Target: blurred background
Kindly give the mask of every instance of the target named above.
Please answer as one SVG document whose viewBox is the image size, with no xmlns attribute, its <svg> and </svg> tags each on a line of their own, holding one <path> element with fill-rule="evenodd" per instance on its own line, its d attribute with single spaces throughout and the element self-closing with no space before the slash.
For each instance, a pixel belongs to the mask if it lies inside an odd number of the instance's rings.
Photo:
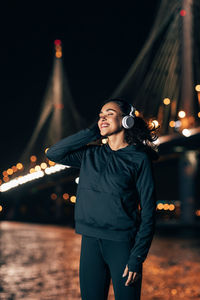
<svg viewBox="0 0 200 300">
<path fill-rule="evenodd" d="M 3 279 L 0 285 L 0 295 L 2 299 L 80 299 L 78 274 L 80 243 L 80 236 L 74 233 L 74 211 L 79 174 L 79 169 L 53 163 L 45 155 L 45 151 L 52 145 L 61 139 L 91 125 L 97 117 L 101 103 L 108 97 L 124 97 L 137 108 L 136 113 L 144 117 L 151 124 L 160 125 L 159 137 L 156 142 L 161 156 L 154 164 L 157 195 L 157 215 L 156 234 L 145 265 L 142 299 L 200 299 L 200 288 L 197 280 L 200 273 L 199 257 L 200 207 L 200 39 L 199 31 L 200 7 L 199 0 L 149 1 L 142 0 L 131 5 L 111 5 L 91 7 L 61 4 L 27 8 L 19 4 L 4 9 L 5 14 L 1 21 L 2 36 L 1 55 L 1 112 L 0 201 L 0 274 Z M 108 299 L 114 299 L 112 285 Z"/>
</svg>

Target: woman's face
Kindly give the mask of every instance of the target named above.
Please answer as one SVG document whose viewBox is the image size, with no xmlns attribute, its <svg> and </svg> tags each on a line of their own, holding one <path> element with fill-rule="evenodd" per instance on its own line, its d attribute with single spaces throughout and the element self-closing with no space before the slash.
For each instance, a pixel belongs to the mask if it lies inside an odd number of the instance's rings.
<svg viewBox="0 0 200 300">
<path fill-rule="evenodd" d="M 123 129 L 122 124 L 122 117 L 123 119 L 122 113 L 119 106 L 114 102 L 108 102 L 102 107 L 100 113 L 99 111 L 99 116 L 98 125 L 102 136 L 108 136 L 116 132 L 118 132 L 122 130 Z"/>
</svg>

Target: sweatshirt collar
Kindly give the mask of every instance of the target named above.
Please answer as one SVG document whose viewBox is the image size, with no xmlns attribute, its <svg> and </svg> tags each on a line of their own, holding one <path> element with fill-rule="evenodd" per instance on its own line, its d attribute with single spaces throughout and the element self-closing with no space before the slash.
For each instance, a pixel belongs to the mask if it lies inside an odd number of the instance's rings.
<svg viewBox="0 0 200 300">
<path fill-rule="evenodd" d="M 136 145 L 132 144 L 125 147 L 121 148 L 117 150 L 110 149 L 112 148 L 110 147 L 108 141 L 105 145 L 107 149 L 111 152 L 116 152 L 127 151 L 132 150 L 136 148 Z"/>
</svg>

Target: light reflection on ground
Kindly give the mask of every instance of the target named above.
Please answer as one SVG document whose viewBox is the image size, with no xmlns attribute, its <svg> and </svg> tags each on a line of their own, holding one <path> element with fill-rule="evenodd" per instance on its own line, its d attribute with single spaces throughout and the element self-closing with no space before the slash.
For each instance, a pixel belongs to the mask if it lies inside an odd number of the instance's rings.
<svg viewBox="0 0 200 300">
<path fill-rule="evenodd" d="M 0 222 L 0 300 L 16 300 L 20 299 L 33 300 L 76 300 L 80 299 L 79 279 L 78 275 L 81 235 L 75 234 L 74 229 L 64 227 L 11 222 Z M 181 299 L 185 300 L 192 299 L 200 299 L 200 287 L 199 283 L 200 273 L 200 240 L 196 238 L 185 238 L 169 237 L 165 238 L 155 235 L 148 257 L 145 262 L 143 270 L 142 295 L 141 300 L 154 300 Z M 111 282 L 108 300 L 114 300 L 113 290 Z"/>
</svg>

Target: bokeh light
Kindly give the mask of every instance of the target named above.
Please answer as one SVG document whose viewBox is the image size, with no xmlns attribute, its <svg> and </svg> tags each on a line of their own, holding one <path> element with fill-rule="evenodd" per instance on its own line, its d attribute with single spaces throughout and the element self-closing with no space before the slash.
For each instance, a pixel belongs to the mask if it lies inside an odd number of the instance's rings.
<svg viewBox="0 0 200 300">
<path fill-rule="evenodd" d="M 63 196 L 64 201 L 65 200 L 69 199 L 69 194 L 68 193 L 64 193 Z"/>
<path fill-rule="evenodd" d="M 163 102 L 165 105 L 169 105 L 170 103 L 170 99 L 169 98 L 165 98 L 163 101 Z"/>
<path fill-rule="evenodd" d="M 71 196 L 70 199 L 71 202 L 74 203 L 76 202 L 76 196 Z"/>
<path fill-rule="evenodd" d="M 16 167 L 17 167 L 18 170 L 21 170 L 23 167 L 22 163 L 17 163 Z"/>
<path fill-rule="evenodd" d="M 30 158 L 31 163 L 32 162 L 36 162 L 37 158 L 35 155 L 32 155 Z"/>
<path fill-rule="evenodd" d="M 180 111 L 179 110 L 178 115 L 180 118 L 184 118 L 186 115 L 185 111 Z"/>
</svg>

